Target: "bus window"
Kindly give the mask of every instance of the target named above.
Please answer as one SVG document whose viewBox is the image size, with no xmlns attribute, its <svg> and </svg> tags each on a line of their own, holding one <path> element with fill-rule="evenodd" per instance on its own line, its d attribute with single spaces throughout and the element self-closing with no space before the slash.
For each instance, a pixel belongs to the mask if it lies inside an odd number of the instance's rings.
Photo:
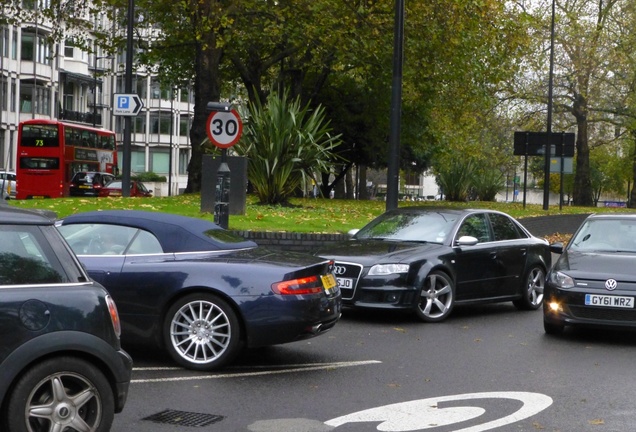
<svg viewBox="0 0 636 432">
<path fill-rule="evenodd" d="M 115 137 L 113 136 L 101 136 L 97 138 L 99 138 L 101 142 L 100 148 L 108 150 L 114 150 L 115 146 Z"/>
<path fill-rule="evenodd" d="M 49 157 L 51 158 L 43 157 L 20 157 L 20 168 L 25 169 L 59 169 L 59 158 Z"/>
<path fill-rule="evenodd" d="M 58 128 L 54 125 L 24 125 L 22 129 L 21 141 L 20 145 L 23 147 L 58 147 Z"/>
</svg>

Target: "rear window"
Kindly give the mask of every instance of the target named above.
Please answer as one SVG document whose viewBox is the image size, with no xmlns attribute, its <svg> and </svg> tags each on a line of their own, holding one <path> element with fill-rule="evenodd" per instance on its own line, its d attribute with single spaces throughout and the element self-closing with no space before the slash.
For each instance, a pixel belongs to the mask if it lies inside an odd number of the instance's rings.
<svg viewBox="0 0 636 432">
<path fill-rule="evenodd" d="M 0 285 L 46 284 L 68 282 L 68 277 L 61 267 L 55 253 L 50 247 L 47 240 L 37 226 L 25 226 L 5 225 L 0 227 Z"/>
<path fill-rule="evenodd" d="M 53 157 L 21 157 L 19 162 L 22 169 L 59 169 L 60 165 L 59 158 Z"/>
</svg>

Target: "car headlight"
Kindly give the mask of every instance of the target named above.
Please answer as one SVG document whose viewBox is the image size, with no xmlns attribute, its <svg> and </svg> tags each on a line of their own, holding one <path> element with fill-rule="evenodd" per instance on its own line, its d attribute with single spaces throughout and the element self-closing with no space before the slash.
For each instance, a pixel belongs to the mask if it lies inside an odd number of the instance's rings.
<svg viewBox="0 0 636 432">
<path fill-rule="evenodd" d="M 409 268 L 409 264 L 379 264 L 371 267 L 369 271 L 368 275 L 372 276 L 381 275 L 385 275 L 401 273 L 408 273 Z"/>
<path fill-rule="evenodd" d="M 558 272 L 552 272 L 550 277 L 550 281 L 558 287 L 561 288 L 572 288 L 575 286 L 573 278 L 564 273 L 556 271 Z"/>
</svg>

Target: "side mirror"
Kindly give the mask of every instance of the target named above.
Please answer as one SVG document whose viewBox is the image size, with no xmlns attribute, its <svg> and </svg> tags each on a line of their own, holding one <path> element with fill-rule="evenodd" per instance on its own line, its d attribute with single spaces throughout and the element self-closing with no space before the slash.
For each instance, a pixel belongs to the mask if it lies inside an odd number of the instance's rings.
<svg viewBox="0 0 636 432">
<path fill-rule="evenodd" d="M 358 232 L 359 232 L 359 229 L 352 229 L 350 230 L 349 230 L 347 234 L 352 237 Z"/>
<path fill-rule="evenodd" d="M 563 243 L 561 242 L 556 242 L 552 244 L 549 246 L 551 252 L 557 254 L 562 254 L 564 249 Z"/>
<path fill-rule="evenodd" d="M 477 244 L 479 242 L 477 238 L 470 236 L 462 236 L 456 241 L 456 245 L 459 246 L 473 246 Z"/>
</svg>

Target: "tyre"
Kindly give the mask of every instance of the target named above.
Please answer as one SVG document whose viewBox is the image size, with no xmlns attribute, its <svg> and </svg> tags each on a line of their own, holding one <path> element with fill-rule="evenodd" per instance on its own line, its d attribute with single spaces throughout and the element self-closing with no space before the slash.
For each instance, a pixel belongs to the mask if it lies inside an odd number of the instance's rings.
<svg viewBox="0 0 636 432">
<path fill-rule="evenodd" d="M 547 321 L 544 318 L 544 330 L 546 334 L 551 335 L 557 335 L 561 334 L 564 330 L 564 325 L 551 323 Z"/>
<path fill-rule="evenodd" d="M 416 313 L 420 319 L 426 322 L 438 322 L 444 320 L 451 312 L 454 305 L 455 286 L 449 276 L 445 273 L 440 271 L 432 271 L 426 278 L 424 285 L 421 290 L 420 299 L 416 309 Z"/>
<path fill-rule="evenodd" d="M 165 345 L 172 358 L 180 365 L 193 370 L 211 370 L 219 368 L 227 364 L 238 354 L 241 344 L 240 340 L 241 334 L 239 322 L 235 312 L 226 302 L 214 295 L 208 294 L 193 294 L 178 300 L 169 310 L 164 321 L 164 339 Z"/>
<path fill-rule="evenodd" d="M 526 274 L 523 280 L 525 281 L 523 287 L 522 297 L 513 301 L 513 303 L 517 309 L 524 310 L 535 310 L 541 307 L 543 300 L 545 281 L 545 273 L 542 267 L 538 266 L 532 266 Z"/>
<path fill-rule="evenodd" d="M 61 357 L 47 360 L 32 367 L 18 381 L 10 396 L 7 413 L 7 425 L 10 432 L 79 431 L 106 432 L 110 430 L 114 416 L 114 397 L 112 389 L 104 375 L 97 367 L 86 361 L 72 357 Z"/>
</svg>

